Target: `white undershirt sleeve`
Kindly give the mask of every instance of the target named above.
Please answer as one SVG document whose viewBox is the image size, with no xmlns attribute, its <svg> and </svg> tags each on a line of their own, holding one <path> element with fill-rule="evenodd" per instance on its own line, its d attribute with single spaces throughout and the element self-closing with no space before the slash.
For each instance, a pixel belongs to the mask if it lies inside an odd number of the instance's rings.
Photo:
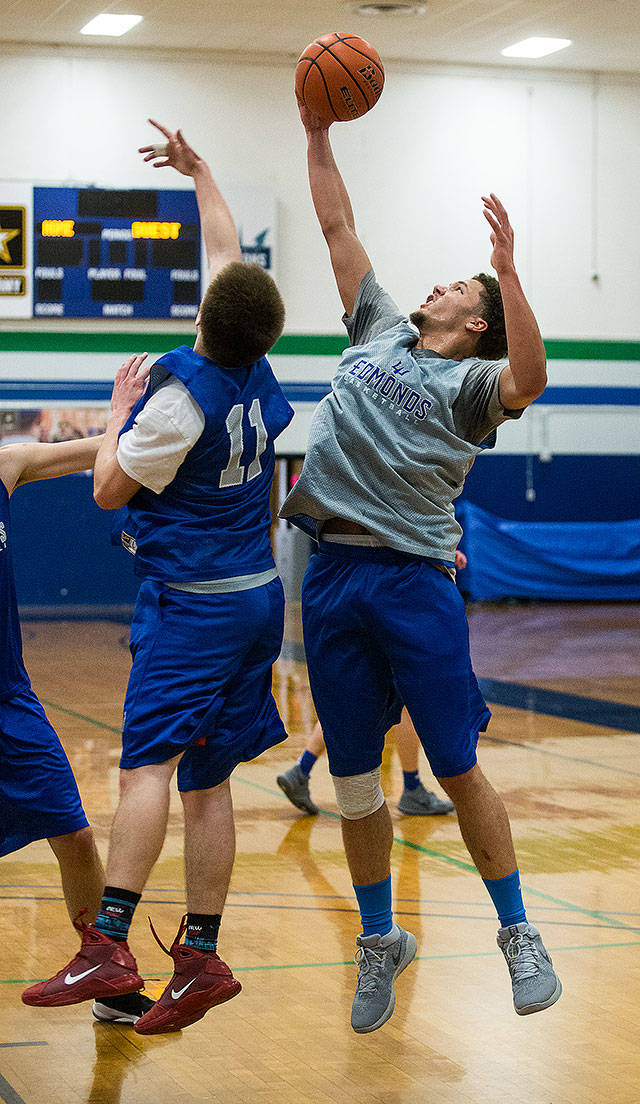
<svg viewBox="0 0 640 1104">
<path fill-rule="evenodd" d="M 172 375 L 154 394 L 136 418 L 133 427 L 120 437 L 117 450 L 117 460 L 125 474 L 157 494 L 161 493 L 175 477 L 187 454 L 201 436 L 205 423 L 203 412 L 185 386 Z"/>
</svg>

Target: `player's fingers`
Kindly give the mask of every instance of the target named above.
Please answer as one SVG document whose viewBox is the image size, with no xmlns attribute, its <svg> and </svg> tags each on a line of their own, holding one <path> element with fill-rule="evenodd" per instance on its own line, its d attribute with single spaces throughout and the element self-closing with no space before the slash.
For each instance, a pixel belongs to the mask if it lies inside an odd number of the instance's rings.
<svg viewBox="0 0 640 1104">
<path fill-rule="evenodd" d="M 504 206 L 497 196 L 493 193 L 491 193 L 491 199 L 492 199 L 497 213 L 501 219 L 508 222 L 508 215 L 506 210 Z"/>
<path fill-rule="evenodd" d="M 495 232 L 498 233 L 501 228 L 499 223 L 491 213 L 487 209 L 483 209 L 483 214 L 486 219 L 489 223 Z"/>
<path fill-rule="evenodd" d="M 173 136 L 172 132 L 165 127 L 161 124 L 154 120 L 149 117 L 148 122 L 162 133 L 164 134 L 167 139 L 171 139 Z"/>
<path fill-rule="evenodd" d="M 150 161 L 154 159 L 158 156 L 155 151 L 155 149 L 152 149 L 143 159 L 145 163 Z"/>
<path fill-rule="evenodd" d="M 151 145 L 149 145 L 145 147 L 140 147 L 138 148 L 138 152 L 142 153 L 146 153 L 155 149 L 155 146 Z"/>
<path fill-rule="evenodd" d="M 156 161 L 153 167 L 155 168 L 164 167 L 171 165 L 171 161 L 168 159 L 161 161 Z"/>
</svg>

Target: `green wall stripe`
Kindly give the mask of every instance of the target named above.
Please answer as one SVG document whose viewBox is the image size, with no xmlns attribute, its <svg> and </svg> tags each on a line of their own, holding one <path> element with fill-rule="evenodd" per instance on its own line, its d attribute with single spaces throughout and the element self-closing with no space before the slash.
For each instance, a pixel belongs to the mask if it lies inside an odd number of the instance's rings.
<svg viewBox="0 0 640 1104">
<path fill-rule="evenodd" d="M 188 332 L 176 333 L 167 332 L 159 333 L 140 332 L 0 331 L 0 352 L 75 353 L 129 353 L 133 350 L 145 350 L 151 353 L 165 352 L 179 345 L 192 343 L 192 334 Z M 544 342 L 549 359 L 628 361 L 640 361 L 640 341 L 578 340 L 549 339 Z M 339 356 L 347 345 L 347 336 L 340 334 L 286 334 L 279 340 L 273 350 L 274 354 L 282 356 Z"/>
</svg>

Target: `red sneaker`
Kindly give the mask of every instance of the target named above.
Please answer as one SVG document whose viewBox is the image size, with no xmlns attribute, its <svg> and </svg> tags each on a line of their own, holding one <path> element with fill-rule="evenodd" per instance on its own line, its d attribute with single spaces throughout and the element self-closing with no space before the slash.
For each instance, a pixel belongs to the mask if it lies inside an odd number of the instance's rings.
<svg viewBox="0 0 640 1104">
<path fill-rule="evenodd" d="M 126 942 L 117 942 L 99 931 L 91 924 L 87 925 L 77 917 L 73 922 L 76 929 L 82 933 L 82 941 L 80 950 L 70 963 L 54 976 L 27 989 L 22 994 L 22 1001 L 29 1006 L 59 1006 L 75 1004 L 91 999 L 100 999 L 137 991 L 144 987 L 144 980 L 138 975 L 136 962 Z"/>
<path fill-rule="evenodd" d="M 206 952 L 178 943 L 186 927 L 185 915 L 170 950 L 161 942 L 151 924 L 152 933 L 163 950 L 173 958 L 175 966 L 173 977 L 155 1005 L 139 1019 L 133 1028 L 137 1033 L 145 1035 L 167 1033 L 181 1030 L 202 1018 L 209 1009 L 231 999 L 241 991 L 241 985 L 233 976 L 229 968 L 216 953 Z"/>
</svg>

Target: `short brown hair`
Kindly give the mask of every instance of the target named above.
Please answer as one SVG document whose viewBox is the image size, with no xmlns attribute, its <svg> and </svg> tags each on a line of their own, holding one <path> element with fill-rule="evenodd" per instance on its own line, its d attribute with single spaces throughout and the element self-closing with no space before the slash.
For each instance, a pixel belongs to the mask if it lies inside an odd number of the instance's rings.
<svg viewBox="0 0 640 1104">
<path fill-rule="evenodd" d="M 259 264 L 234 261 L 225 266 L 212 281 L 200 305 L 200 333 L 206 355 L 222 368 L 238 368 L 248 366 L 257 361 L 269 351 L 283 331 L 285 316 L 284 303 L 272 277 Z"/>
<path fill-rule="evenodd" d="M 498 280 L 493 276 L 482 273 L 472 277 L 483 285 L 480 308 L 483 319 L 487 322 L 487 329 L 480 334 L 476 348 L 477 355 L 483 359 L 496 360 L 507 356 L 507 344 L 503 304 Z"/>
</svg>

